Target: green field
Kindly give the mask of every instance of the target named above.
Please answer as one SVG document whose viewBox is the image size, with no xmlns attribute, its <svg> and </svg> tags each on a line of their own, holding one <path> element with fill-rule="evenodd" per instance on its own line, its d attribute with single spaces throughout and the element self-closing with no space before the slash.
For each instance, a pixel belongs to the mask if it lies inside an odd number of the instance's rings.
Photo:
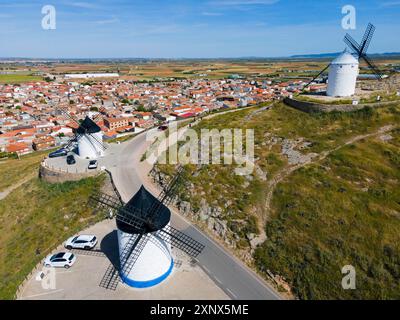
<svg viewBox="0 0 400 320">
<path fill-rule="evenodd" d="M 35 76 L 27 74 L 0 74 L 0 84 L 17 84 L 26 82 L 39 81 L 43 81 L 43 78 L 39 76 Z"/>
<path fill-rule="evenodd" d="M 7 197 L 0 201 L 0 265 L 0 299 L 13 299 L 19 285 L 41 259 L 45 257 L 54 248 L 67 238 L 90 224 L 101 219 L 100 215 L 94 216 L 91 208 L 86 205 L 90 194 L 99 190 L 105 177 L 101 176 L 96 178 L 90 178 L 76 182 L 69 182 L 61 184 L 48 184 L 35 178 L 18 188 Z"/>
</svg>

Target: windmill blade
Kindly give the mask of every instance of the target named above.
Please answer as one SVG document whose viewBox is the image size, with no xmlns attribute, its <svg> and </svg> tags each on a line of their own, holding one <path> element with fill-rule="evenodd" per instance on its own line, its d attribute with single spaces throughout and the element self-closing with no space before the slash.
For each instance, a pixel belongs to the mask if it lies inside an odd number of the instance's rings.
<svg viewBox="0 0 400 320">
<path fill-rule="evenodd" d="M 155 217 L 158 213 L 161 207 L 164 206 L 168 206 L 171 201 L 172 201 L 172 197 L 174 194 L 179 184 L 178 183 L 180 179 L 183 172 L 183 167 L 179 166 L 177 173 L 171 180 L 167 186 L 168 187 L 164 188 L 160 194 L 157 199 L 159 201 L 155 201 L 149 210 L 149 216 L 151 219 Z"/>
<path fill-rule="evenodd" d="M 74 137 L 69 140 L 65 146 L 65 148 L 69 149 L 75 141 L 75 140 L 78 141 L 79 141 L 79 139 L 83 136 L 80 134 L 75 134 Z"/>
<path fill-rule="evenodd" d="M 178 230 L 169 225 L 166 226 L 166 227 L 160 230 L 156 234 L 157 236 L 166 242 L 176 247 L 190 256 L 195 258 L 202 252 L 205 247 L 204 245 Z"/>
<path fill-rule="evenodd" d="M 361 58 L 363 59 L 374 73 L 377 78 L 377 79 L 381 80 L 383 77 L 382 73 L 379 69 L 373 62 L 373 61 L 369 59 L 366 55 L 363 55 Z"/>
<path fill-rule="evenodd" d="M 128 275 L 131 271 L 147 243 L 150 237 L 150 234 L 139 234 L 137 238 L 133 240 L 133 235 L 129 240 L 127 245 L 125 247 L 121 256 L 121 261 L 120 272 L 125 275 Z M 133 244 L 128 243 L 130 242 Z"/>
<path fill-rule="evenodd" d="M 99 139 L 92 134 L 91 133 L 87 133 L 87 135 L 88 135 L 95 141 L 97 145 L 101 147 L 103 151 L 107 149 L 106 145 L 103 142 L 99 141 Z"/>
<path fill-rule="evenodd" d="M 306 88 L 307 88 L 321 75 L 330 67 L 330 64 L 328 64 L 323 70 L 318 73 L 318 75 L 317 75 L 310 81 L 304 86 L 302 92 L 304 92 Z"/>
<path fill-rule="evenodd" d="M 375 31 L 376 30 L 375 26 L 370 23 L 369 23 L 361 43 L 362 45 L 361 49 L 360 50 L 360 54 L 363 55 L 367 52 L 368 49 Z"/>
<path fill-rule="evenodd" d="M 78 119 L 72 116 L 69 112 L 62 108 L 56 107 L 55 106 L 55 110 L 59 111 L 60 112 L 74 122 L 79 126 L 80 126 L 80 123 Z"/>
<path fill-rule="evenodd" d="M 101 107 L 98 112 L 99 112 L 93 119 L 94 122 L 97 122 L 100 118 L 102 115 L 102 111 L 103 113 L 106 109 L 103 107 Z"/>
<path fill-rule="evenodd" d="M 361 47 L 357 42 L 357 41 L 352 38 L 349 34 L 346 34 L 345 39 L 344 37 L 344 42 L 360 57 L 361 53 Z"/>
<path fill-rule="evenodd" d="M 121 252 L 119 262 L 117 265 L 110 264 L 107 269 L 101 280 L 99 286 L 106 289 L 112 290 L 116 290 L 120 280 L 119 273 L 118 271 L 123 269 L 123 266 L 126 265 L 125 263 L 130 254 L 134 250 L 135 246 L 136 240 L 132 234 Z"/>
<path fill-rule="evenodd" d="M 110 208 L 114 210 L 118 210 L 123 207 L 123 204 L 119 198 L 111 196 L 102 192 L 91 195 L 89 198 L 89 204 L 95 206 L 96 208 L 100 208 L 105 207 Z"/>
<path fill-rule="evenodd" d="M 123 206 L 118 198 L 113 197 L 103 193 L 99 193 L 94 195 L 90 196 L 89 201 L 90 204 L 95 206 L 95 208 L 106 208 L 111 209 L 115 211 L 116 218 L 120 221 L 127 224 L 132 227 L 138 230 L 143 232 L 147 231 L 148 221 L 142 218 L 143 214 L 140 210 L 133 207 Z"/>
</svg>

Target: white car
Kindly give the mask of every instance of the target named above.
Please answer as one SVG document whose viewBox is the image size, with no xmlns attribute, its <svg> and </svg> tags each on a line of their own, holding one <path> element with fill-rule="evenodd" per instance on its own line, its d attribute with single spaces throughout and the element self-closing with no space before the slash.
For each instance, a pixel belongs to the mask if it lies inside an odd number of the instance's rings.
<svg viewBox="0 0 400 320">
<path fill-rule="evenodd" d="M 69 268 L 75 263 L 76 259 L 75 255 L 71 253 L 59 252 L 61 253 L 53 254 L 55 255 L 50 255 L 45 259 L 44 264 L 47 267 L 58 267 Z"/>
<path fill-rule="evenodd" d="M 92 249 L 96 246 L 97 242 L 97 240 L 96 236 L 92 235 L 81 235 L 73 237 L 72 237 L 67 240 L 64 245 L 68 250 L 70 250 L 74 248 L 77 249 L 84 249 L 88 250 Z"/>
<path fill-rule="evenodd" d="M 98 164 L 97 160 L 92 160 L 89 162 L 88 169 L 97 169 L 98 165 Z"/>
</svg>

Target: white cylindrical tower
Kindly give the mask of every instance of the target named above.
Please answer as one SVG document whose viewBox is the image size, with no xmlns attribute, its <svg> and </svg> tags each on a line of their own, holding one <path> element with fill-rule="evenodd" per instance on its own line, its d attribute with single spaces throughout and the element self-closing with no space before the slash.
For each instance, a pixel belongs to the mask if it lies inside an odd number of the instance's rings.
<svg viewBox="0 0 400 320">
<path fill-rule="evenodd" d="M 95 133 L 89 134 L 85 134 L 81 137 L 79 138 L 78 143 L 78 152 L 79 156 L 83 158 L 96 159 L 100 157 L 104 156 L 104 151 L 100 144 L 103 140 L 103 136 L 102 132 L 97 132 Z"/>
<path fill-rule="evenodd" d="M 171 254 L 171 249 L 170 245 L 156 235 L 155 233 L 146 235 L 139 242 L 131 255 L 125 263 L 124 258 L 124 248 L 129 247 L 129 242 L 136 241 L 139 235 L 131 234 L 118 230 L 118 241 L 121 267 L 120 272 L 120 276 L 123 282 L 128 285 L 135 288 L 147 288 L 157 285 L 166 279 L 171 273 L 173 269 L 173 260 Z M 143 248 L 141 248 L 141 241 L 145 243 Z M 134 262 L 133 266 L 129 265 Z M 137 249 L 137 257 L 135 252 Z"/>
<path fill-rule="evenodd" d="M 165 280 L 171 273 L 173 269 L 173 261 L 171 253 L 170 238 L 161 237 L 156 233 L 169 225 L 171 213 L 169 209 L 165 206 L 142 186 L 139 190 L 126 205 L 124 210 L 120 211 L 116 219 L 118 231 L 118 239 L 120 262 L 119 274 L 123 282 L 132 287 L 139 288 L 145 288 L 154 286 Z M 134 223 L 134 221 L 148 221 L 141 226 Z"/>
<path fill-rule="evenodd" d="M 327 95 L 333 97 L 349 97 L 355 94 L 356 84 L 357 79 L 359 72 L 359 63 L 357 59 L 351 54 L 345 51 L 331 63 L 329 73 L 328 80 L 328 84 Z"/>
</svg>

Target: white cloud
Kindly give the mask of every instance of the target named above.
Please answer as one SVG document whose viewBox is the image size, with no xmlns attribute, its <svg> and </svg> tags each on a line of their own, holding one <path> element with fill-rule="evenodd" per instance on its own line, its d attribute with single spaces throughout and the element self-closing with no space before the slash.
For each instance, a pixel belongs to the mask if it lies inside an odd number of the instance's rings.
<svg viewBox="0 0 400 320">
<path fill-rule="evenodd" d="M 100 25 L 104 25 L 116 23 L 120 22 L 120 21 L 117 17 L 113 17 L 109 19 L 107 19 L 94 21 L 94 23 Z"/>
<path fill-rule="evenodd" d="M 276 3 L 280 1 L 281 0 L 215 0 L 210 2 L 210 4 L 222 6 L 236 6 L 255 5 L 271 5 Z"/>
<path fill-rule="evenodd" d="M 96 5 L 92 4 L 93 3 L 83 2 L 74 2 L 70 4 L 72 6 L 82 8 L 88 9 L 92 9 L 96 8 Z"/>
<path fill-rule="evenodd" d="M 392 1 L 390 2 L 385 2 L 380 4 L 381 7 L 387 7 L 400 6 L 400 1 Z"/>
<path fill-rule="evenodd" d="M 202 12 L 201 14 L 204 16 L 220 16 L 224 15 L 222 13 L 214 12 Z"/>
</svg>

